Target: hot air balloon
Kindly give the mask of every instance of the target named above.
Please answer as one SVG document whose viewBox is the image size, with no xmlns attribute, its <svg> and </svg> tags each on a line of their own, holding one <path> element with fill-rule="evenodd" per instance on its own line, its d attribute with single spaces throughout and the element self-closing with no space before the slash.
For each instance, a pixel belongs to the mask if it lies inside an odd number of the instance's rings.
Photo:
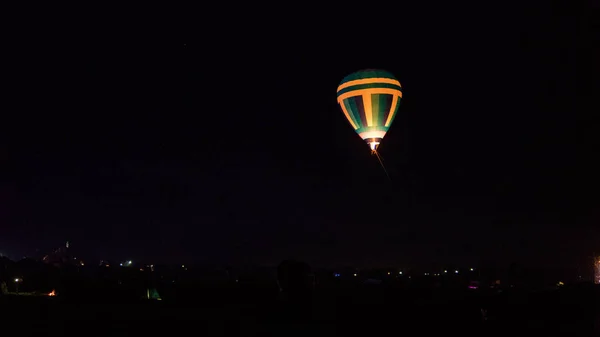
<svg viewBox="0 0 600 337">
<path fill-rule="evenodd" d="M 343 79 L 337 89 L 337 100 L 344 114 L 351 125 L 361 138 L 366 141 L 373 153 L 377 155 L 377 149 L 393 121 L 398 109 L 402 96 L 402 88 L 400 83 L 390 72 L 375 69 L 359 70 L 347 76 Z"/>
</svg>

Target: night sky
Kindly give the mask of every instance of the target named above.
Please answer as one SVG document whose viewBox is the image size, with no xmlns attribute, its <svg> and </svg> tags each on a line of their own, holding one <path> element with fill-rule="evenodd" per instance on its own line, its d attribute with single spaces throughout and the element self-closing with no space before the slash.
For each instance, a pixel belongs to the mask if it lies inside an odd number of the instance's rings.
<svg viewBox="0 0 600 337">
<path fill-rule="evenodd" d="M 84 11 L 75 16 L 54 8 L 51 16 L 41 11 L 14 27 L 4 53 L 9 53 L 10 96 L 16 103 L 3 112 L 0 252 L 15 257 L 39 254 L 70 240 L 75 251 L 85 257 L 164 262 L 210 262 L 220 264 L 272 264 L 289 257 L 304 259 L 314 265 L 414 265 L 430 263 L 472 264 L 487 261 L 558 264 L 580 263 L 600 248 L 597 147 L 597 109 L 592 104 L 591 78 L 598 69 L 599 52 L 592 49 L 591 23 L 586 10 L 543 2 L 527 7 L 433 5 L 405 3 L 390 10 L 380 7 L 342 12 L 283 7 L 222 9 L 190 8 L 174 13 L 156 10 Z M 336 87 L 345 75 L 364 68 L 383 68 L 395 74 L 405 89 L 399 114 L 379 149 L 392 182 L 345 119 L 336 102 Z"/>
</svg>

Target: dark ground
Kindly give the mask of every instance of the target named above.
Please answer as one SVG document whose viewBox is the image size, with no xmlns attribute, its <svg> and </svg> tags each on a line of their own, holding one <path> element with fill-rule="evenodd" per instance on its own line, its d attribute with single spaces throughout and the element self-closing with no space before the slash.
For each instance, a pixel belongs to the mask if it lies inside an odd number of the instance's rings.
<svg viewBox="0 0 600 337">
<path fill-rule="evenodd" d="M 377 287 L 320 290 L 314 294 L 312 300 L 293 304 L 282 301 L 272 289 L 208 289 L 194 292 L 188 300 L 170 301 L 122 301 L 91 297 L 67 300 L 63 298 L 6 296 L 0 299 L 1 331 L 26 336 L 32 335 L 69 336 L 105 336 L 190 334 L 208 336 L 261 336 L 265 335 L 288 336 L 331 336 L 417 333 L 421 336 L 438 336 L 442 334 L 461 336 L 590 336 L 599 335 L 598 288 L 590 285 L 543 292 L 487 295 L 458 291 L 411 291 Z M 482 321 L 481 308 L 487 309 L 487 319 Z"/>
</svg>

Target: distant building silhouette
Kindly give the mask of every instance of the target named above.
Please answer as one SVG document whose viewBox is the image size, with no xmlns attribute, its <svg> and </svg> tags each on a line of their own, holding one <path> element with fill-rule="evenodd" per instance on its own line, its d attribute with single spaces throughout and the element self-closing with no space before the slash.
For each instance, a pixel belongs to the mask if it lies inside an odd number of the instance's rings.
<svg viewBox="0 0 600 337">
<path fill-rule="evenodd" d="M 68 240 L 64 247 L 60 247 L 56 249 L 47 255 L 45 255 L 42 259 L 43 262 L 49 264 L 59 267 L 68 264 L 70 264 L 71 260 L 69 253 L 69 248 L 70 244 Z"/>
</svg>

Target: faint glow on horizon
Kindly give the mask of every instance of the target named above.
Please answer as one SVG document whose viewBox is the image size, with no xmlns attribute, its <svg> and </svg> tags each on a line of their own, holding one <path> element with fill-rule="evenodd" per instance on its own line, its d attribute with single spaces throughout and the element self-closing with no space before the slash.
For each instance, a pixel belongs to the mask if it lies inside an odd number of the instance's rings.
<svg viewBox="0 0 600 337">
<path fill-rule="evenodd" d="M 596 284 L 600 284 L 600 257 L 595 257 L 594 270 L 594 283 Z"/>
</svg>

